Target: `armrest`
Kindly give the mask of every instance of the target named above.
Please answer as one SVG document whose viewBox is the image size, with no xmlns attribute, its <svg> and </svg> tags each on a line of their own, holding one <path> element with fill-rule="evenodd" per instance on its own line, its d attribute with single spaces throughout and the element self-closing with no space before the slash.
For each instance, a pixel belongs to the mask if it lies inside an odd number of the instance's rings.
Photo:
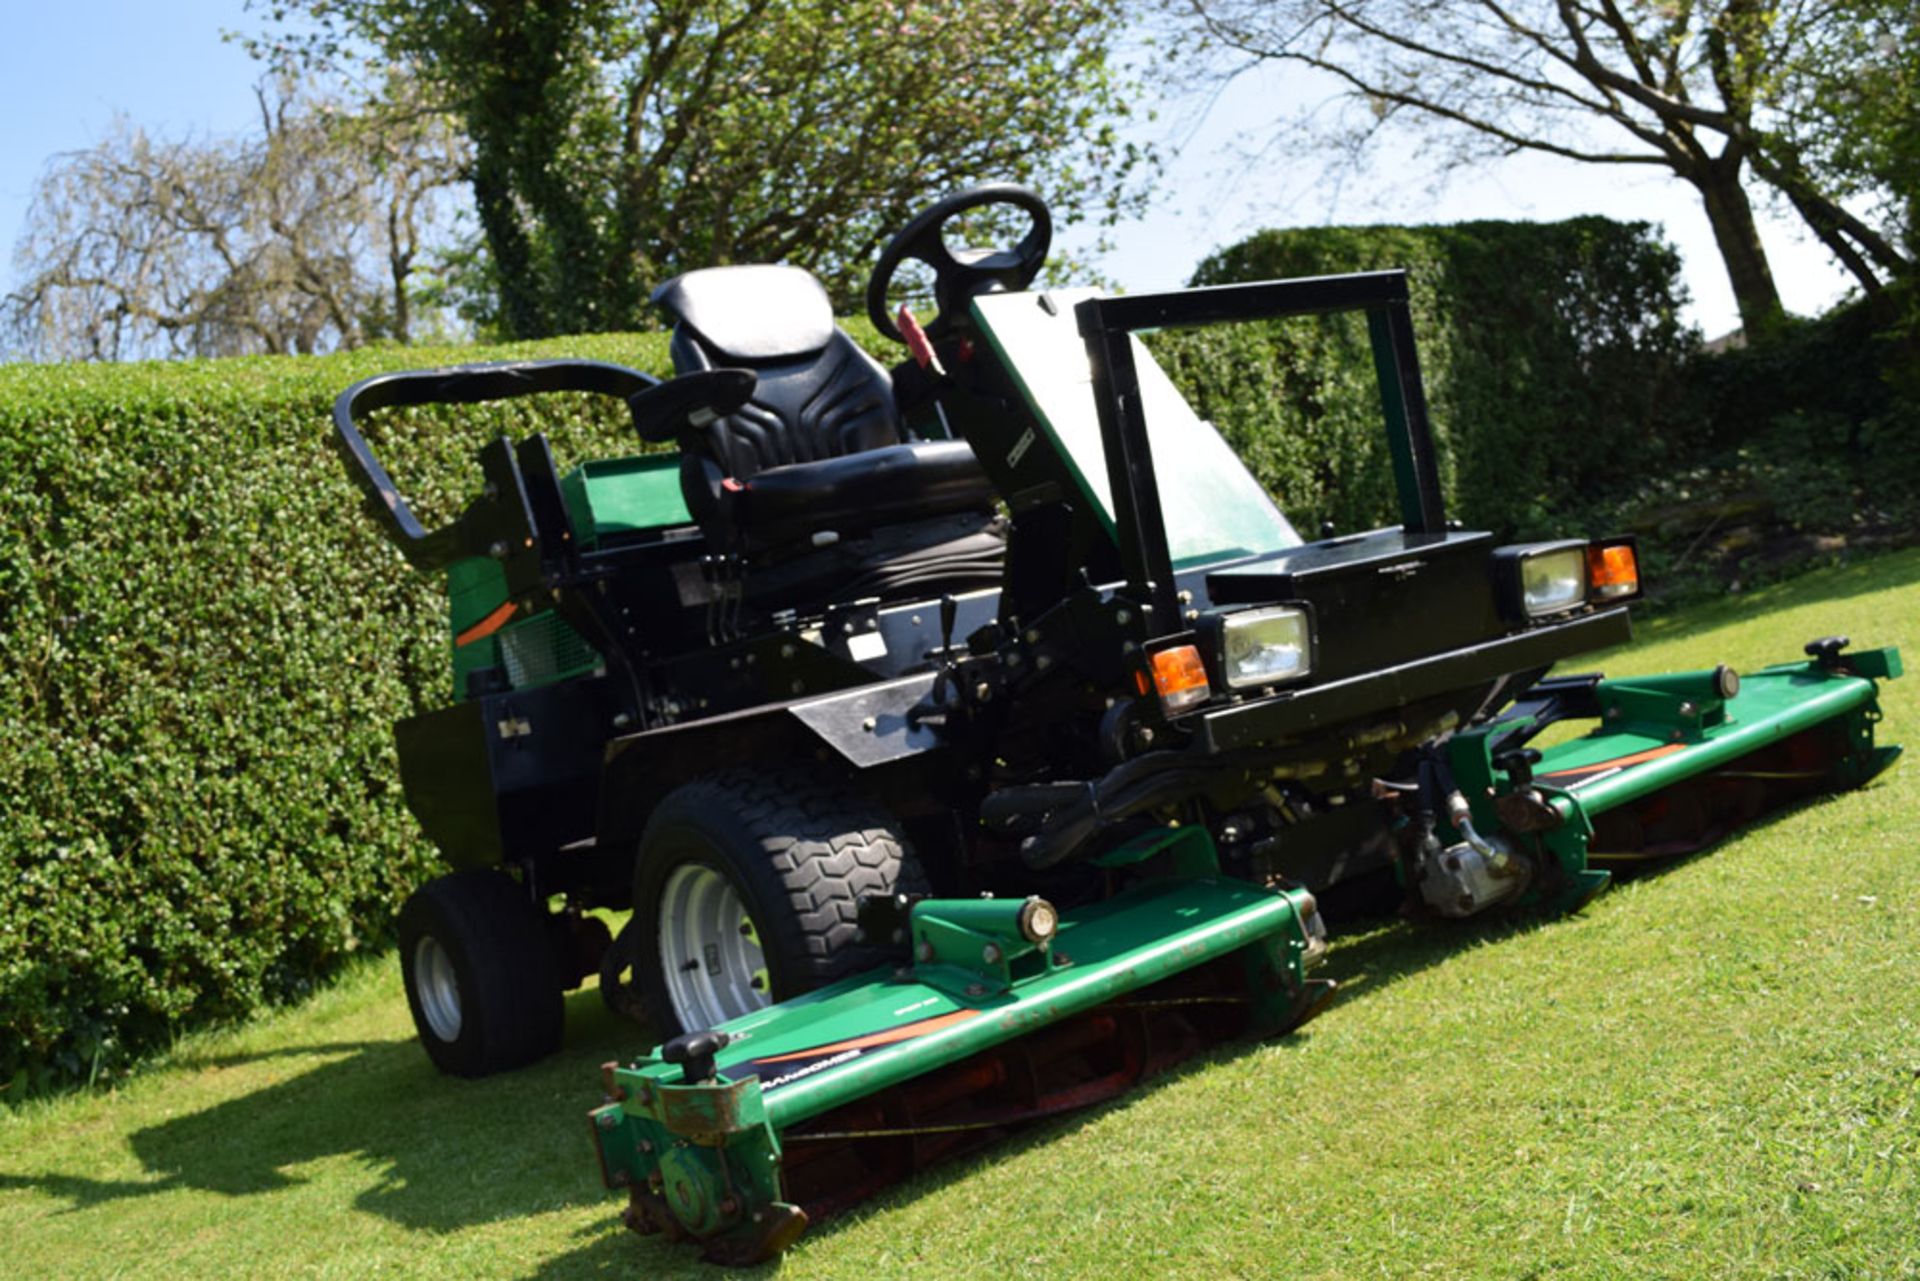
<svg viewBox="0 0 1920 1281">
<path fill-rule="evenodd" d="M 683 374 L 631 394 L 627 401 L 636 429 L 643 440 L 656 443 L 674 441 L 743 407 L 757 387 L 757 375 L 748 369 L 720 368 Z"/>
</svg>

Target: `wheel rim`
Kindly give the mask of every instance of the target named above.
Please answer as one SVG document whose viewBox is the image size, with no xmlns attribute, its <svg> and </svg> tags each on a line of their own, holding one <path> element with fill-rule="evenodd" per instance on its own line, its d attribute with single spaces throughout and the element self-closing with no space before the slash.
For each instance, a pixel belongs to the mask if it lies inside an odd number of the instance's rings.
<svg viewBox="0 0 1920 1281">
<path fill-rule="evenodd" d="M 661 897 L 657 927 L 662 971 L 670 1001 L 685 1031 L 704 1030 L 767 1006 L 771 1001 L 769 976 L 757 929 L 737 891 L 722 873 L 703 864 L 689 863 L 676 867 L 668 877 Z"/>
<path fill-rule="evenodd" d="M 415 947 L 412 960 L 414 985 L 422 1013 L 432 1033 L 442 1041 L 452 1042 L 458 1039 L 462 1024 L 462 1008 L 457 977 L 449 954 L 436 938 L 430 935 L 421 937 Z"/>
</svg>

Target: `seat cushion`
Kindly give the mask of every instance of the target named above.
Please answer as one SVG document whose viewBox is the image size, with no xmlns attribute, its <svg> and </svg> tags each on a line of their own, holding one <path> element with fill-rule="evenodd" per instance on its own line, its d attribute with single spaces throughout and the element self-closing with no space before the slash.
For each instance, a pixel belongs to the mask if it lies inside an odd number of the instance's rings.
<svg viewBox="0 0 1920 1281">
<path fill-rule="evenodd" d="M 720 357 L 719 363 L 753 366 L 765 361 L 790 361 L 819 352 L 836 332 L 831 304 L 823 285 L 803 268 L 767 264 L 714 267 L 687 272 L 662 284 L 650 297 L 696 334 L 706 348 Z"/>
<path fill-rule="evenodd" d="M 731 510 L 733 527 L 745 532 L 750 542 L 761 546 L 804 539 L 820 531 L 848 532 L 953 512 L 990 508 L 996 493 L 966 441 L 931 441 L 890 446 L 819 461 L 767 468 L 737 488 L 727 487 L 722 500 Z"/>
</svg>

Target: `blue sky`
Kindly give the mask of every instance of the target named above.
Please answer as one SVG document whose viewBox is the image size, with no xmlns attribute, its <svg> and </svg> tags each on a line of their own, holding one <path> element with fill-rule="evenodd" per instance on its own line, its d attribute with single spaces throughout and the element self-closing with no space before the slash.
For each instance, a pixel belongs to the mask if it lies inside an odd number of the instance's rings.
<svg viewBox="0 0 1920 1281">
<path fill-rule="evenodd" d="M 1657 175 L 1528 156 L 1480 168 L 1436 191 L 1424 180 L 1392 182 L 1382 175 L 1395 158 L 1345 182 L 1336 198 L 1303 170 L 1237 160 L 1234 141 L 1319 90 L 1294 74 L 1260 73 L 1235 82 L 1198 124 L 1192 109 L 1171 111 L 1141 134 L 1169 155 L 1162 195 L 1145 218 L 1112 231 L 1113 251 L 1101 263 L 1107 276 L 1134 290 L 1177 287 L 1205 253 L 1264 226 L 1333 222 L 1444 221 L 1471 218 L 1559 218 L 1587 212 L 1659 222 L 1684 255 L 1695 321 L 1711 336 L 1736 324 L 1732 300 L 1704 217 L 1690 188 Z M 9 17 L 7 68 L 0 87 L 0 248 L 10 281 L 11 255 L 35 180 L 55 153 L 86 147 L 103 135 L 118 112 L 153 132 L 171 136 L 236 132 L 250 128 L 256 111 L 251 89 L 259 70 L 239 48 L 221 41 L 222 28 L 253 28 L 240 0 L 71 0 L 64 4 L 21 5 Z M 1821 249 L 1796 234 L 1789 223 L 1765 215 L 1761 229 L 1788 307 L 1815 312 L 1839 295 L 1847 282 Z"/>
</svg>

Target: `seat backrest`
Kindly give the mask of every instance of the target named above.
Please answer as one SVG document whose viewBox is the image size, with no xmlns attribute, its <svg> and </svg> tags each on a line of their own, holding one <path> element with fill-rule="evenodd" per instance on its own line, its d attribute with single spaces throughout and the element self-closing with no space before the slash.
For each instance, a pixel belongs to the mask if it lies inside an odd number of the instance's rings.
<svg viewBox="0 0 1920 1281">
<path fill-rule="evenodd" d="M 670 349 L 676 373 L 720 367 L 743 367 L 756 372 L 759 382 L 750 403 L 707 428 L 706 452 L 724 475 L 744 481 L 765 468 L 832 458 L 901 443 L 902 431 L 889 373 L 835 325 L 830 301 L 819 281 L 801 268 L 779 265 L 740 265 L 695 270 L 665 282 L 651 297 L 676 320 Z"/>
</svg>

